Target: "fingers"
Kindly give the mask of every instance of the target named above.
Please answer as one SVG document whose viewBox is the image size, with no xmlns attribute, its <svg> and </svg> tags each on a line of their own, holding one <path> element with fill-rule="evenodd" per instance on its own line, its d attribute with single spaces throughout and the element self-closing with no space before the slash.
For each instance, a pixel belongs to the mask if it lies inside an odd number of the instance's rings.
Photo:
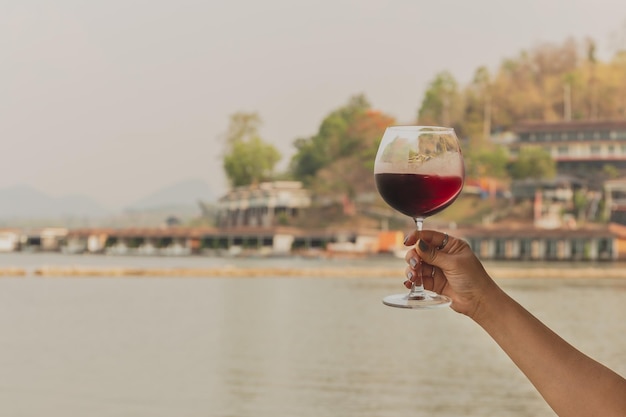
<svg viewBox="0 0 626 417">
<path fill-rule="evenodd" d="M 414 245 L 421 239 L 428 243 L 429 246 L 433 246 L 440 250 L 444 250 L 451 238 L 448 234 L 431 230 L 425 230 L 419 231 L 415 230 L 408 234 L 404 241 L 404 246 L 410 246 Z"/>
<path fill-rule="evenodd" d="M 410 289 L 413 283 L 418 283 L 421 281 L 425 289 L 433 290 L 437 286 L 437 282 L 443 278 L 443 274 L 439 268 L 422 262 L 413 267 L 414 266 L 408 265 L 405 271 L 407 280 L 404 282 L 404 286 L 408 289 Z"/>
<path fill-rule="evenodd" d="M 406 253 L 405 260 L 408 265 L 406 270 L 407 278 L 404 284 L 408 288 L 415 282 L 423 281 L 424 287 L 428 289 L 437 289 L 434 287 L 442 287 L 446 285 L 448 271 L 455 266 L 454 258 L 449 255 L 464 251 L 465 242 L 446 233 L 430 230 L 424 230 L 420 232 L 415 231 L 408 235 L 405 241 L 406 245 L 418 243 L 413 248 Z"/>
<path fill-rule="evenodd" d="M 430 230 L 424 230 L 419 233 L 419 240 L 427 245 L 428 249 L 432 248 L 431 247 L 441 251 L 446 251 L 451 240 L 455 239 L 446 233 Z M 425 248 L 427 246 L 422 246 Z"/>
<path fill-rule="evenodd" d="M 436 247 L 438 251 L 439 250 L 443 250 L 446 246 L 449 240 L 449 235 L 446 233 L 445 232 L 441 243 Z"/>
<path fill-rule="evenodd" d="M 434 262 L 438 252 L 445 252 L 449 249 L 451 242 L 457 240 L 446 233 L 428 230 L 419 231 L 415 230 L 406 237 L 404 243 L 406 245 L 414 245 L 417 241 L 417 245 L 406 253 L 405 259 L 414 273 L 419 272 L 417 268 L 419 263 L 433 264 L 438 265 Z"/>
</svg>

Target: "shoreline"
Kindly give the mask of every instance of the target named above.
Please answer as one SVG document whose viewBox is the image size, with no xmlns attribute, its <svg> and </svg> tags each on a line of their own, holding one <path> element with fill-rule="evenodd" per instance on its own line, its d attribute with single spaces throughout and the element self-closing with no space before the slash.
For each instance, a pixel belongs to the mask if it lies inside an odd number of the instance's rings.
<svg viewBox="0 0 626 417">
<path fill-rule="evenodd" d="M 0 278 L 21 277 L 135 277 L 156 278 L 160 277 L 203 278 L 253 278 L 260 277 L 311 278 L 393 278 L 398 279 L 404 271 L 402 265 L 396 268 L 386 267 L 373 268 L 357 267 L 290 268 L 282 267 L 265 267 L 259 268 L 245 267 L 185 268 L 155 268 L 109 267 L 55 266 L 43 266 L 32 269 L 13 267 L 0 268 Z M 544 279 L 575 278 L 605 278 L 626 279 L 626 268 L 586 267 L 556 265 L 552 267 L 541 266 L 537 267 L 494 266 L 484 265 L 487 272 L 495 279 L 517 278 Z"/>
</svg>

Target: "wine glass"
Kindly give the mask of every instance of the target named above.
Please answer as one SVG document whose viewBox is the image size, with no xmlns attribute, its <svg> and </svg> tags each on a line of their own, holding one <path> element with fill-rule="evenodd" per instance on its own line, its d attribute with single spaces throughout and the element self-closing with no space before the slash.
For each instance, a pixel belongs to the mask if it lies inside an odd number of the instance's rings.
<svg viewBox="0 0 626 417">
<path fill-rule="evenodd" d="M 413 218 L 418 231 L 422 230 L 424 219 L 443 210 L 451 204 L 461 192 L 464 181 L 464 162 L 457 137 L 453 128 L 424 126 L 391 126 L 386 129 L 377 152 L 374 169 L 375 180 L 378 191 L 385 202 L 397 211 Z M 391 295 L 384 298 L 383 303 L 389 306 L 416 309 L 440 307 L 449 305 L 452 301 L 447 297 L 424 289 L 421 270 L 409 293 Z"/>
</svg>

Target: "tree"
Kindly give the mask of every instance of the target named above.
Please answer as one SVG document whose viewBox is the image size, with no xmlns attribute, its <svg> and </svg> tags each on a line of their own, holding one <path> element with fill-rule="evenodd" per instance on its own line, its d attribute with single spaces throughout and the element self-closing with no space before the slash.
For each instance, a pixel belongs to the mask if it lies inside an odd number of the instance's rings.
<svg viewBox="0 0 626 417">
<path fill-rule="evenodd" d="M 438 73 L 428 87 L 421 102 L 417 120 L 419 124 L 453 126 L 458 134 L 473 147 L 483 144 L 484 140 L 492 134 L 508 131 L 521 121 L 551 121 L 591 119 L 626 119 L 626 23 L 617 41 L 615 57 L 609 62 L 602 62 L 597 56 L 595 43 L 591 38 L 580 41 L 569 38 L 561 43 L 542 43 L 511 58 L 505 58 L 492 74 L 484 67 L 479 67 L 468 85 L 461 89 L 452 75 L 446 71 Z"/>
<path fill-rule="evenodd" d="M 444 71 L 437 74 L 427 90 L 418 112 L 418 123 L 424 125 L 437 125 L 454 127 L 454 125 L 460 121 L 463 107 L 461 101 L 462 96 L 458 93 L 458 83 L 449 71 Z"/>
<path fill-rule="evenodd" d="M 481 147 L 476 149 L 472 149 L 466 153 L 464 157 L 466 164 L 466 176 L 471 177 L 479 178 L 482 177 L 491 177 L 501 179 L 507 179 L 509 175 L 507 171 L 508 157 L 506 150 L 500 146 L 493 146 L 491 147 Z"/>
<path fill-rule="evenodd" d="M 517 160 L 512 163 L 510 167 L 510 174 L 513 179 L 525 179 L 530 178 L 534 179 L 553 178 L 556 174 L 556 163 L 549 153 L 541 147 L 525 147 L 520 150 Z"/>
<path fill-rule="evenodd" d="M 560 44 L 543 43 L 527 51 L 521 51 L 517 57 L 504 59 L 493 77 L 487 77 L 485 71 L 479 68 L 470 87 L 466 91 L 467 106 L 473 106 L 471 110 L 475 115 L 469 122 L 474 124 L 468 127 L 468 132 L 478 132 L 478 114 L 482 113 L 490 116 L 491 123 L 483 125 L 485 132 L 487 127 L 496 132 L 509 129 L 522 120 L 556 121 L 569 117 L 575 118 L 578 110 L 584 107 L 575 101 L 582 100 L 584 83 L 581 81 L 589 77 L 583 77 L 580 53 L 581 46 L 571 38 Z M 485 106 L 481 110 L 481 103 Z M 468 114 L 467 107 L 464 114 Z"/>
<path fill-rule="evenodd" d="M 357 115 L 348 126 L 345 135 L 348 141 L 354 143 L 350 152 L 331 161 L 319 170 L 312 184 L 316 193 L 320 195 L 324 194 L 333 195 L 341 194 L 350 198 L 363 193 L 375 192 L 376 188 L 373 174 L 374 162 L 379 143 L 387 126 L 393 125 L 395 121 L 393 118 L 375 110 L 368 110 L 367 112 Z"/>
<path fill-rule="evenodd" d="M 251 137 L 258 136 L 258 132 L 262 122 L 259 115 L 255 113 L 236 112 L 230 116 L 230 121 L 227 132 L 225 135 L 225 139 L 228 146 L 241 141 L 245 141 Z"/>
<path fill-rule="evenodd" d="M 471 147 L 483 146 L 487 143 L 491 135 L 492 108 L 491 77 L 486 67 L 479 67 L 475 72 L 473 80 L 464 92 L 465 97 L 464 101 L 465 105 L 463 119 L 457 128 L 457 133 L 470 139 Z"/>
<path fill-rule="evenodd" d="M 231 116 L 228 130 L 225 136 L 226 148 L 223 161 L 223 167 L 231 186 L 241 186 L 269 180 L 273 177 L 275 166 L 281 158 L 279 151 L 272 145 L 264 142 L 258 134 L 258 129 L 261 123 L 260 117 L 255 113 L 236 113 Z"/>
<path fill-rule="evenodd" d="M 370 104 L 363 95 L 356 95 L 349 100 L 348 104 L 330 113 L 322 122 L 316 135 L 312 137 L 297 139 L 294 143 L 296 152 L 291 161 L 290 170 L 294 177 L 307 183 L 311 181 L 319 169 L 342 157 L 349 155 L 360 146 L 360 138 L 349 134 L 349 129 L 352 123 L 360 116 L 366 113 L 370 108 Z"/>
<path fill-rule="evenodd" d="M 348 140 L 356 144 L 353 150 L 348 156 L 355 155 L 360 164 L 371 172 L 373 172 L 374 162 L 379 144 L 386 128 L 395 124 L 396 119 L 380 111 L 371 109 L 356 116 L 349 125 L 346 134 Z"/>
</svg>

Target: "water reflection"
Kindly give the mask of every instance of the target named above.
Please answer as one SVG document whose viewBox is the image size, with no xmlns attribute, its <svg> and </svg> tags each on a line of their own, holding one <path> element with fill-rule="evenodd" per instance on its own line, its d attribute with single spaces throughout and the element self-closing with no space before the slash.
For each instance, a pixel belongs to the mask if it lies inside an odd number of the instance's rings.
<svg viewBox="0 0 626 417">
<path fill-rule="evenodd" d="M 547 416 L 554 415 L 519 371 L 484 332 L 470 320 L 447 309 L 415 312 L 389 308 L 382 305 L 380 297 L 401 287 L 401 279 L 262 278 L 240 279 L 183 279 L 174 277 L 154 279 L 44 279 L 40 278 L 0 279 L 0 329 L 3 333 L 0 360 L 0 400 L 4 414 L 28 416 L 169 416 L 173 415 L 258 417 L 293 416 L 337 417 L 364 416 Z M 624 375 L 626 371 L 626 334 L 622 320 L 614 319 L 625 314 L 624 282 L 612 280 L 534 280 L 506 279 L 499 282 L 524 305 L 576 346 Z"/>
</svg>

